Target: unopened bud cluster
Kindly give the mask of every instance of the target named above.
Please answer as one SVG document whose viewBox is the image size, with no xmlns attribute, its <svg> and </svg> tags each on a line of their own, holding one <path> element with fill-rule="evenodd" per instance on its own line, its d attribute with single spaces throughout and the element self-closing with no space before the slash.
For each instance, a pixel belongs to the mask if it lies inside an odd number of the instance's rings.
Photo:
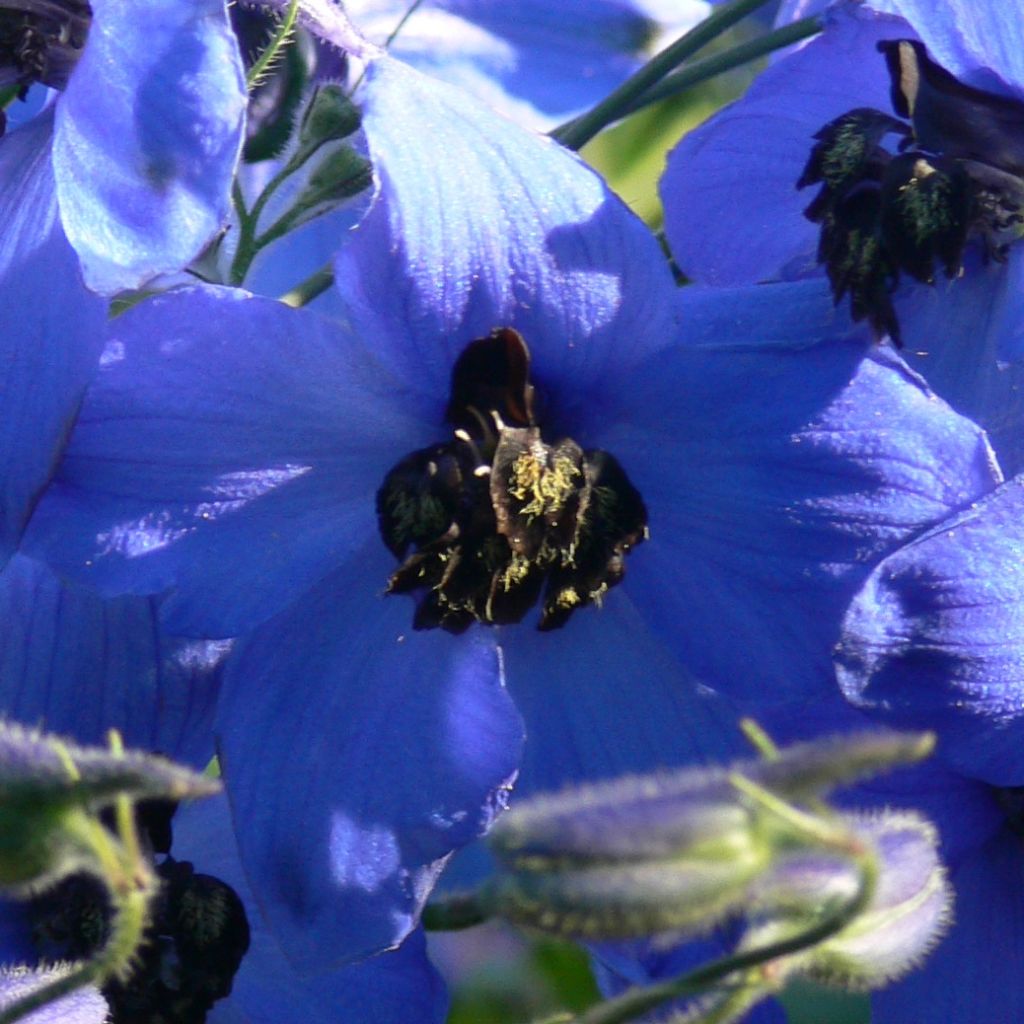
<svg viewBox="0 0 1024 1024">
<path fill-rule="evenodd" d="M 499 869 L 479 896 L 488 911 L 512 922 L 567 937 L 605 940 L 670 934 L 675 938 L 702 933 L 727 918 L 743 918 L 747 929 L 737 952 L 765 949 L 814 931 L 822 922 L 836 921 L 834 928 L 802 949 L 772 958 L 772 984 L 796 972 L 849 988 L 874 988 L 910 970 L 941 936 L 949 916 L 951 896 L 938 856 L 935 831 L 925 819 L 913 814 L 837 815 L 819 802 L 834 787 L 925 756 L 931 750 L 931 737 L 885 732 L 795 746 L 770 759 L 721 768 L 622 779 L 536 799 L 517 806 L 500 821 L 489 838 Z"/>
</svg>

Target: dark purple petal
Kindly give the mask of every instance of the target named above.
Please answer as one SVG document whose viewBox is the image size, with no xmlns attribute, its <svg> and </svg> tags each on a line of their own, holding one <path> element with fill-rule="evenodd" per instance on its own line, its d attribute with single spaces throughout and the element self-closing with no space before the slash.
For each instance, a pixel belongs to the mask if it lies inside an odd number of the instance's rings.
<svg viewBox="0 0 1024 1024">
<path fill-rule="evenodd" d="M 1024 481 L 1019 476 L 962 514 L 945 521 L 885 560 L 874 570 L 847 615 L 837 656 L 840 684 L 847 698 L 873 716 L 897 727 L 932 729 L 940 735 L 939 756 L 963 773 L 1000 785 L 1019 785 L 1024 779 L 1024 568 L 1019 555 L 1024 539 Z"/>
<path fill-rule="evenodd" d="M 872 6 L 903 16 L 920 36 L 934 59 L 954 75 L 980 88 L 1020 94 L 1024 91 L 1024 23 L 1017 8 L 1000 0 L 945 0 L 942 4 L 928 0 L 872 0 Z"/>
<path fill-rule="evenodd" d="M 223 764 L 243 861 L 264 910 L 293 962 L 304 969 L 320 969 L 397 944 L 415 927 L 419 911 L 449 853 L 481 834 L 499 808 L 519 764 L 522 724 L 504 688 L 493 634 L 479 629 L 457 638 L 441 631 L 415 632 L 411 629 L 412 602 L 381 593 L 392 559 L 375 537 L 366 548 L 282 615 L 265 624 L 246 642 L 228 670 L 218 718 Z"/>
<path fill-rule="evenodd" d="M 76 259 L 59 224 L 50 158 L 53 115 L 46 113 L 0 140 L 0 325 L 0 485 L 0 566 L 15 547 L 37 497 L 58 458 L 82 394 L 95 368 L 102 344 L 106 304 L 84 288 Z"/>
</svg>

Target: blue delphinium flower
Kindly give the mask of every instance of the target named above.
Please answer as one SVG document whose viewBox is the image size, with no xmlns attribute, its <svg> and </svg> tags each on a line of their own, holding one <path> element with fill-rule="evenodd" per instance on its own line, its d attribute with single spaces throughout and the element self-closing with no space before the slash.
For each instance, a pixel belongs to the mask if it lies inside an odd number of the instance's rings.
<svg viewBox="0 0 1024 1024">
<path fill-rule="evenodd" d="M 177 270 L 194 255 L 222 223 L 240 141 L 245 95 L 237 49 L 228 31 L 222 4 L 208 0 L 157 0 L 131 5 L 99 0 L 92 6 L 69 0 L 62 3 L 22 3 L 15 9 L 0 6 L 0 81 L 22 83 L 38 77 L 62 89 L 54 103 L 0 140 L 0 316 L 3 371 L 0 375 L 0 438 L 4 455 L 0 504 L 0 565 L 10 556 L 33 503 L 56 457 L 100 352 L 106 304 L 86 288 L 108 293 L 137 285 L 159 272 Z"/>
<path fill-rule="evenodd" d="M 108 0 L 96 0 L 91 7 L 80 0 L 64 0 L 58 3 L 27 3 L 0 10 L 5 30 L 0 66 L 4 78 L 24 84 L 41 79 L 62 89 L 51 109 L 37 116 L 52 125 L 32 138 L 41 160 L 50 159 L 63 231 L 79 256 L 87 285 L 106 294 L 136 286 L 162 272 L 175 271 L 194 257 L 226 219 L 231 181 L 241 142 L 246 95 L 239 54 L 221 0 L 153 0 L 128 6 Z M 5 223 L 3 237 L 17 236 L 28 213 Z M 8 188 L 21 176 L 4 176 Z M 63 42 L 69 38 L 78 45 L 72 50 Z M 0 141 L 0 154 L 13 141 Z"/>
<path fill-rule="evenodd" d="M 935 971 L 945 979 L 943 985 L 929 987 L 925 978 L 909 980 L 907 990 L 895 993 L 886 1020 L 899 1021 L 912 1012 L 923 1019 L 1014 1020 L 1024 1015 L 1024 997 L 1016 968 L 1024 954 L 1024 861 L 1020 848 L 1021 788 L 1024 783 L 1024 717 L 1021 700 L 1024 671 L 1021 628 L 1024 587 L 1020 563 L 1024 481 L 1018 476 L 966 511 L 943 522 L 880 563 L 854 601 L 845 622 L 837 661 L 841 688 L 848 701 L 877 721 L 932 729 L 940 736 L 937 757 L 948 765 L 962 792 L 951 790 L 945 798 L 948 827 L 961 849 L 953 860 L 958 899 L 956 928 L 936 955 Z"/>
<path fill-rule="evenodd" d="M 987 426 L 1005 466 L 1016 472 L 1024 459 L 1022 367 L 1000 365 L 1019 359 L 1024 335 L 1021 281 L 1024 253 L 1017 210 L 1024 192 L 1017 153 L 1024 112 L 1024 23 L 1017 12 L 996 0 L 935 5 L 905 0 L 881 0 L 865 4 L 834 3 L 825 15 L 823 34 L 767 69 L 742 99 L 684 138 L 670 157 L 662 186 L 668 236 L 680 267 L 695 281 L 717 285 L 819 274 L 825 262 L 836 296 L 903 343 L 906 357 L 956 408 Z M 840 151 L 844 139 L 863 144 L 862 159 L 851 149 Z M 917 247 L 905 241 L 922 233 L 927 240 Z"/>
<path fill-rule="evenodd" d="M 956 784 L 942 786 L 946 831 L 958 848 L 950 858 L 958 897 L 955 929 L 935 955 L 930 972 L 891 993 L 882 1003 L 880 1020 L 897 1022 L 917 1013 L 921 1019 L 981 1021 L 1019 1019 L 1024 1013 L 1024 997 L 1016 968 L 1024 954 L 1024 865 L 1020 845 L 1021 810 L 1020 788 L 1024 783 L 1024 716 L 1020 707 L 1024 677 L 1021 629 L 1024 588 L 1020 564 L 1024 481 L 1018 476 L 971 508 L 943 522 L 881 562 L 854 601 L 847 616 L 837 656 L 840 686 L 847 699 L 871 718 L 897 725 L 930 728 L 939 735 L 938 757 Z"/>
<path fill-rule="evenodd" d="M 242 857 L 269 920 L 294 960 L 308 970 L 399 943 L 408 933 L 448 854 L 486 829 L 519 768 L 523 721 L 528 738 L 517 784 L 523 791 L 728 753 L 736 742 L 731 712 L 692 673 L 715 685 L 770 696 L 826 683 L 840 616 L 870 565 L 906 537 L 991 488 L 1000 477 L 981 431 L 954 414 L 896 359 L 835 313 L 820 283 L 678 295 L 655 240 L 586 166 L 552 142 L 515 127 L 461 93 L 383 57 L 370 68 L 364 124 L 378 181 L 373 206 L 335 264 L 348 319 L 343 325 L 235 290 L 199 286 L 145 301 L 112 323 L 102 371 L 84 406 L 62 467 L 38 507 L 28 546 L 108 594 L 164 592 L 162 625 L 174 634 L 214 637 L 248 633 L 232 655 L 218 709 L 219 746 Z M 547 579 L 546 633 L 534 630 L 528 590 Z M 414 605 L 386 589 L 414 591 L 419 623 L 446 629 L 413 629 Z"/>
</svg>

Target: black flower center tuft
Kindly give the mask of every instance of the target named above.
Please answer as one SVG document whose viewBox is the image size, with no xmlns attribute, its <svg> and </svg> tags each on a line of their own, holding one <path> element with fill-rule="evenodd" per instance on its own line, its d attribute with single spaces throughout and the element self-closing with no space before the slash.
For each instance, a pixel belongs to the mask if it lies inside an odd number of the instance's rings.
<svg viewBox="0 0 1024 1024">
<path fill-rule="evenodd" d="M 87 0 L 0 0 L 0 87 L 16 85 L 25 88 L 37 82 L 56 88 L 62 88 L 83 50 L 91 22 L 92 12 Z"/>
<path fill-rule="evenodd" d="M 624 578 L 624 554 L 648 536 L 645 504 L 617 461 L 605 451 L 582 449 L 572 438 L 546 442 L 534 419 L 534 389 L 529 380 L 529 352 L 523 338 L 511 328 L 497 328 L 489 337 L 470 342 L 454 366 L 446 418 L 454 428 L 454 439 L 409 454 L 390 470 L 376 496 L 381 538 L 401 563 L 388 580 L 387 592 L 417 595 L 414 629 L 441 628 L 458 634 L 475 622 L 498 624 L 518 623 L 538 600 L 542 606 L 539 628 L 546 631 L 562 626 L 577 608 L 600 602 L 606 591 Z"/>
<path fill-rule="evenodd" d="M 962 273 L 964 252 L 970 239 L 980 240 L 985 258 L 1004 262 L 1009 245 L 1024 233 L 1024 103 L 965 85 L 932 60 L 920 41 L 903 40 L 878 43 L 889 68 L 893 109 L 900 118 L 862 107 L 845 113 L 820 129 L 797 188 L 820 183 L 821 189 L 804 214 L 821 227 L 817 259 L 825 265 L 836 303 L 848 294 L 854 320 L 867 319 L 878 335 L 887 334 L 898 347 L 901 343 L 899 323 L 890 299 L 903 273 L 931 286 L 939 269 L 951 280 Z M 884 145 L 888 137 L 896 140 L 893 146 Z"/>
<path fill-rule="evenodd" d="M 112 979 L 102 989 L 109 1006 L 111 1024 L 202 1024 L 214 1003 L 230 994 L 234 977 L 249 946 L 250 932 L 244 905 L 231 887 L 216 878 L 195 872 L 191 863 L 165 855 L 155 869 L 163 884 L 151 911 L 144 944 L 128 979 Z M 70 876 L 28 904 L 33 939 L 40 956 L 48 960 L 78 960 L 92 957 L 108 940 L 112 912 L 107 892 L 97 879 L 85 873 Z M 163 801 L 146 801 L 137 806 L 136 815 L 140 830 L 148 839 L 153 852 L 166 854 L 170 844 L 170 819 L 176 805 Z"/>
</svg>

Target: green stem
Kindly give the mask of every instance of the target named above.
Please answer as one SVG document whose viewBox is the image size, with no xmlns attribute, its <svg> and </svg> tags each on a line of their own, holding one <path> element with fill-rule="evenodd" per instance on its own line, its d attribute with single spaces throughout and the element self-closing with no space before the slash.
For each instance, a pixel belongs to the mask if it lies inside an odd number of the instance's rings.
<svg viewBox="0 0 1024 1024">
<path fill-rule="evenodd" d="M 333 265 L 328 263 L 279 298 L 281 302 L 294 308 L 299 308 L 305 306 L 331 287 L 334 281 Z"/>
<path fill-rule="evenodd" d="M 294 28 L 297 18 L 299 5 L 298 0 L 291 0 L 285 15 L 273 37 L 248 72 L 246 78 L 247 89 L 251 91 L 259 82 L 279 53 L 280 49 L 287 43 Z"/>
<path fill-rule="evenodd" d="M 12 1024 L 39 1009 L 91 983 L 97 977 L 94 963 L 84 963 L 68 972 L 16 1000 L 0 1012 L 0 1024 Z"/>
<path fill-rule="evenodd" d="M 874 896 L 878 884 L 879 868 L 876 853 L 854 834 L 830 823 L 816 823 L 807 815 L 787 805 L 748 780 L 734 774 L 730 779 L 731 783 L 752 798 L 770 804 L 772 811 L 785 817 L 795 829 L 850 856 L 860 870 L 858 890 L 849 901 L 822 916 L 818 922 L 798 934 L 755 948 L 732 954 L 673 979 L 648 986 L 630 989 L 618 997 L 597 1005 L 573 1020 L 572 1024 L 623 1024 L 671 1000 L 700 994 L 738 974 L 740 987 L 748 991 L 757 981 L 756 973 L 763 965 L 822 943 L 844 929 L 865 910 Z"/>
<path fill-rule="evenodd" d="M 667 76 L 638 98 L 624 110 L 625 115 L 631 114 L 651 104 L 676 95 L 696 85 L 763 56 L 816 34 L 821 30 L 820 18 L 809 17 L 760 36 L 722 52 L 695 62 L 684 68 Z"/>
<path fill-rule="evenodd" d="M 424 0 L 414 0 L 409 6 L 387 38 L 383 45 L 385 50 L 387 50 L 411 17 L 422 4 Z"/>
<path fill-rule="evenodd" d="M 608 125 L 621 118 L 633 103 L 680 64 L 743 18 L 766 4 L 769 0 L 734 0 L 716 9 L 713 14 L 658 54 L 589 112 L 555 129 L 551 135 L 569 149 L 578 150 Z"/>
<path fill-rule="evenodd" d="M 777 761 L 780 756 L 779 749 L 766 731 L 751 717 L 740 719 L 739 727 L 747 740 L 761 756 L 765 761 Z"/>
<path fill-rule="evenodd" d="M 383 45 L 383 49 L 387 51 L 395 39 L 415 12 L 422 4 L 424 0 L 413 0 L 391 32 L 388 36 Z M 348 93 L 349 97 L 354 97 L 358 89 L 365 77 L 366 72 L 365 66 L 352 85 Z"/>
<path fill-rule="evenodd" d="M 113 909 L 108 942 L 93 960 L 76 965 L 66 974 L 54 979 L 11 1003 L 0 1012 L 0 1024 L 12 1024 L 38 1009 L 91 983 L 101 984 L 112 976 L 124 977 L 130 969 L 134 955 L 143 941 L 148 918 L 149 905 L 158 888 L 158 881 L 144 861 L 134 860 L 137 843 L 133 838 L 126 846 L 116 841 L 100 822 L 84 815 L 68 819 L 69 832 L 95 859 L 95 874 L 108 888 Z"/>
<path fill-rule="evenodd" d="M 229 272 L 229 283 L 236 286 L 242 284 L 260 247 L 257 238 L 257 233 L 259 220 L 268 202 L 288 177 L 298 169 L 304 161 L 296 162 L 294 156 L 284 167 L 273 176 L 254 203 L 251 211 L 244 213 L 244 200 L 236 183 L 237 195 L 235 203 L 239 216 L 239 238 Z"/>
<path fill-rule="evenodd" d="M 674 979 L 639 988 L 629 989 L 620 996 L 597 1005 L 573 1020 L 572 1024 L 623 1024 L 673 999 L 699 995 L 734 975 L 751 971 L 770 961 L 799 952 L 825 941 L 846 927 L 863 909 L 874 890 L 874 877 L 865 869 L 859 891 L 853 899 L 801 933 L 760 947 L 724 957 Z"/>
</svg>

